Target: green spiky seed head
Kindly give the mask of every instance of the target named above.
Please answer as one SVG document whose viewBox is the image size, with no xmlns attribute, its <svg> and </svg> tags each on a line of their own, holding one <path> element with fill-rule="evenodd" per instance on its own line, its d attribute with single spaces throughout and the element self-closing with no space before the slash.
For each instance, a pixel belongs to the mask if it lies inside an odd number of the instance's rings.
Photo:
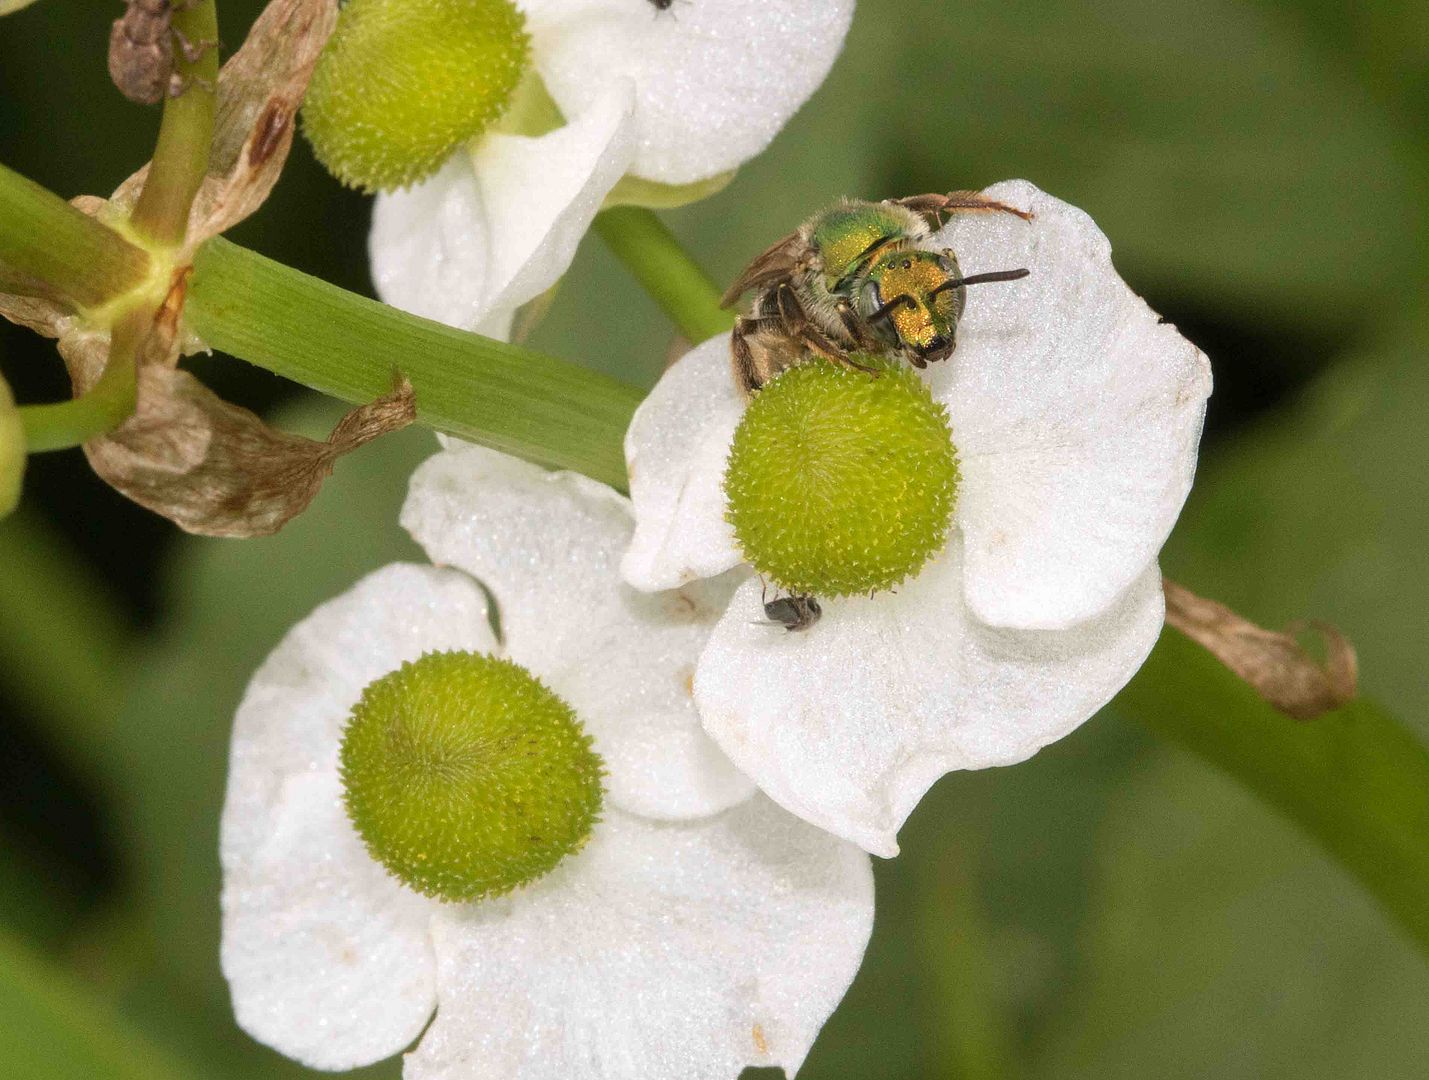
<svg viewBox="0 0 1429 1080">
<path fill-rule="evenodd" d="M 366 686 L 341 739 L 340 762 L 347 812 L 370 854 L 403 883 L 427 896 L 457 902 L 500 896 L 545 874 L 584 844 L 600 814 L 603 766 L 571 708 L 525 669 L 506 660 L 464 652 L 429 653 Z"/>
<path fill-rule="evenodd" d="M 367 191 L 395 189 L 429 177 L 458 146 L 478 135 L 502 115 L 529 61 L 530 45 L 523 17 L 510 0 L 350 0 L 340 11 L 337 25 L 316 65 L 302 112 L 303 129 L 319 160 L 344 184 Z"/>
<path fill-rule="evenodd" d="M 934 401 L 922 381 L 907 367 L 887 366 L 876 378 L 820 359 L 790 368 L 765 385 L 751 401 L 735 433 L 724 477 L 728 517 L 747 562 L 782 590 L 819 597 L 848 596 L 891 587 L 918 571 L 946 542 L 958 483 L 957 463 L 946 408 Z M 858 362 L 883 367 L 870 357 L 859 356 Z"/>
</svg>

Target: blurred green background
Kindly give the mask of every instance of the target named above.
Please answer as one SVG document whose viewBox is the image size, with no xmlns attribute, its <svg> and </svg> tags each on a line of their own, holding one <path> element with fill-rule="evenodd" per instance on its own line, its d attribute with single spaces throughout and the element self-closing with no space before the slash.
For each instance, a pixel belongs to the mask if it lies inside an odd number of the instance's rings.
<svg viewBox="0 0 1429 1080">
<path fill-rule="evenodd" d="M 722 196 L 666 217 L 720 281 L 813 209 L 845 193 L 876 197 L 970 186 L 1019 175 L 1088 210 L 1111 238 L 1123 276 L 1210 354 L 1217 379 L 1199 482 L 1163 561 L 1167 573 L 1271 626 L 1308 614 L 1336 622 L 1359 644 L 1365 690 L 1429 738 L 1424 609 L 1429 596 L 1429 465 L 1425 215 L 1429 205 L 1429 7 L 1420 0 L 1197 0 L 1152 5 L 1137 0 L 861 0 L 846 51 L 820 94 Z M 813 1080 L 948 1078 L 1377 1078 L 1429 1076 L 1429 965 L 1359 886 L 1300 833 L 1229 778 L 1145 732 L 1147 693 L 1125 696 L 1074 735 L 1017 768 L 946 777 L 902 833 L 904 856 L 878 865 L 879 916 L 867 964 L 800 1075 Z M 216 835 L 230 718 L 248 675 L 291 623 L 371 567 L 418 552 L 394 524 L 407 473 L 434 447 L 429 433 L 409 430 L 344 459 L 311 511 L 276 538 L 244 542 L 189 539 L 108 491 L 74 451 L 32 460 L 23 513 L 0 526 L 0 1071 L 5 1077 L 291 1078 L 306 1074 L 235 1030 L 218 968 Z M 47 0 L 0 22 L 0 160 L 65 195 L 108 192 L 147 156 L 158 114 L 125 103 L 104 76 L 105 39 L 119 3 Z M 671 330 L 594 238 L 586 243 L 534 345 L 646 385 L 662 366 Z M 367 201 L 337 188 L 300 144 L 273 200 L 231 238 L 364 293 Z M 330 404 L 243 363 L 216 356 L 194 365 L 218 390 L 292 428 L 318 434 L 337 412 Z M 23 401 L 58 399 L 67 391 L 52 345 L 0 324 L 0 369 Z M 235 47 L 259 7 L 257 0 L 219 0 L 224 41 Z M 1149 692 L 1174 658 L 1138 676 Z"/>
</svg>

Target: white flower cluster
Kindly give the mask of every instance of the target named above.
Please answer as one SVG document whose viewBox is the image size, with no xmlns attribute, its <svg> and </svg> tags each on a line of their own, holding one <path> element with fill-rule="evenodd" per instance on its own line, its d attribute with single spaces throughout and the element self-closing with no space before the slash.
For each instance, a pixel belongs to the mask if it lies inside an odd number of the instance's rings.
<svg viewBox="0 0 1429 1080">
<path fill-rule="evenodd" d="M 727 337 L 704 342 L 673 366 L 637 414 L 627 437 L 631 498 L 573 474 L 548 472 L 492 451 L 453 442 L 416 472 L 401 520 L 436 565 L 385 567 L 296 625 L 255 676 L 237 715 L 222 837 L 225 968 L 240 1023 L 258 1039 L 317 1068 L 354 1068 L 408 1048 L 406 1075 L 417 1080 L 733 1080 L 746 1065 L 781 1065 L 792 1077 L 856 972 L 873 925 L 870 853 L 895 855 L 898 826 L 944 772 L 1018 762 L 1090 718 L 1136 671 L 1160 631 L 1163 612 L 1157 557 L 1190 486 L 1210 378 L 1205 358 L 1130 291 L 1112 269 L 1108 242 L 1085 214 L 1019 181 L 987 192 L 1035 215 L 1030 223 L 995 213 L 955 220 L 934 243 L 955 249 L 968 271 L 1019 266 L 1031 275 L 970 299 L 953 356 L 923 373 L 950 417 L 961 477 L 946 549 L 895 592 L 825 601 L 821 621 L 799 634 L 769 623 L 725 516 L 724 463 L 745 403 L 731 375 Z M 608 188 L 625 172 L 678 183 L 711 175 L 755 154 L 822 78 L 845 30 L 852 2 L 696 0 L 659 16 L 648 0 L 525 0 L 538 68 L 570 124 L 537 140 L 491 135 L 424 186 L 380 201 L 371 246 L 382 292 L 390 301 L 468 328 L 490 324 L 555 281 Z M 544 878 L 498 899 L 451 905 L 418 895 L 374 862 L 344 812 L 338 753 L 344 724 L 366 685 L 422 654 L 446 649 L 500 655 L 525 666 L 573 708 L 605 763 L 605 811 L 585 846 Z"/>
<path fill-rule="evenodd" d="M 856 972 L 872 926 L 873 888 L 867 854 L 783 811 L 752 788 L 701 731 L 690 691 L 696 659 L 735 582 L 722 579 L 648 597 L 620 583 L 617 566 L 633 529 L 628 500 L 576 474 L 555 474 L 491 451 L 459 444 L 437 455 L 415 474 L 402 521 L 440 567 L 396 564 L 376 572 L 293 628 L 254 677 L 236 718 L 222 837 L 224 934 L 222 959 L 240 1024 L 258 1039 L 307 1064 L 331 1070 L 381 1061 L 422 1035 L 405 1073 L 416 1080 L 732 1080 L 745 1065 L 782 1065 L 792 1076 Z M 546 877 L 505 898 L 455 905 L 427 899 L 399 883 L 368 855 L 343 810 L 338 754 L 343 725 L 365 686 L 405 662 L 442 649 L 507 656 L 532 671 L 576 710 L 608 768 L 606 811 L 586 846 Z M 501 638 L 494 634 L 480 581 L 490 589 L 500 612 Z"/>
</svg>

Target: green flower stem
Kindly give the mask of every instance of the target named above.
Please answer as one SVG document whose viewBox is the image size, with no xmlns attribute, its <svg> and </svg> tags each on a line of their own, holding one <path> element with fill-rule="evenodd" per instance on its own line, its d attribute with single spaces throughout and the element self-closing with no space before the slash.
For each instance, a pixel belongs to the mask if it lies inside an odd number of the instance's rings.
<svg viewBox="0 0 1429 1080">
<path fill-rule="evenodd" d="M 82 308 L 96 308 L 114 296 L 139 286 L 149 274 L 150 256 L 117 233 L 40 186 L 0 164 L 0 265 L 53 288 Z"/>
<path fill-rule="evenodd" d="M 23 406 L 18 409 L 25 431 L 27 452 L 33 453 L 72 448 L 118 427 L 133 412 L 136 402 L 136 373 L 135 360 L 139 344 L 155 313 L 151 305 L 141 305 L 121 316 L 113 327 L 109 358 L 99 380 L 81 396 L 63 402 Z"/>
<path fill-rule="evenodd" d="M 1275 711 L 1208 653 L 1178 633 L 1165 633 L 1140 673 L 1114 702 L 1113 709 L 1230 774 L 1305 829 L 1360 880 L 1425 950 L 1429 953 L 1429 749 L 1377 704 L 1362 700 L 1308 722 L 1296 722 Z"/>
<path fill-rule="evenodd" d="M 136 234 L 163 247 L 176 247 L 184 241 L 190 207 L 207 171 L 213 131 L 218 70 L 218 27 L 214 0 L 198 0 L 192 6 L 174 9 L 172 25 L 194 49 L 203 49 L 193 62 L 185 58 L 182 47 L 175 46 L 175 72 L 186 86 L 177 97 L 166 97 L 160 130 L 148 177 L 130 218 Z"/>
<path fill-rule="evenodd" d="M 130 632 L 121 609 L 107 584 L 72 546 L 34 511 L 24 506 L 0 523 L 0 597 L 4 597 L 0 631 L 0 670 L 6 690 L 49 720 L 57 734 L 56 744 L 84 773 L 87 780 L 107 792 L 123 782 L 117 764 L 124 756 L 116 754 L 116 715 L 126 696 L 130 672 Z"/>
<path fill-rule="evenodd" d="M 333 396 L 359 404 L 389 392 L 394 374 L 400 370 L 413 384 L 419 420 L 436 429 L 548 465 L 575 469 L 618 488 L 626 486 L 622 437 L 641 395 L 632 387 L 568 362 L 409 315 L 343 290 L 220 239 L 211 240 L 199 252 L 186 306 L 186 324 L 209 345 Z"/>
<path fill-rule="evenodd" d="M 717 335 L 730 332 L 735 316 L 719 306 L 721 291 L 684 250 L 669 229 L 649 210 L 632 207 L 619 207 L 604 211 L 596 217 L 594 227 L 603 240 L 671 320 L 690 343 L 697 344 Z"/>
</svg>

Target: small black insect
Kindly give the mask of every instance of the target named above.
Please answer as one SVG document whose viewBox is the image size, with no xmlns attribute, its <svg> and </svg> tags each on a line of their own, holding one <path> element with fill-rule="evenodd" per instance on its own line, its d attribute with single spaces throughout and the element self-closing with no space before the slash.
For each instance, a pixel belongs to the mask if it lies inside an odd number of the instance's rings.
<svg viewBox="0 0 1429 1080">
<path fill-rule="evenodd" d="M 676 0 L 649 0 L 658 11 L 665 11 L 670 9 Z"/>
<path fill-rule="evenodd" d="M 802 631 L 808 629 L 821 618 L 821 606 L 813 596 L 796 594 L 786 597 L 779 597 L 763 604 L 766 617 L 772 622 L 783 626 L 789 632 Z"/>
</svg>

